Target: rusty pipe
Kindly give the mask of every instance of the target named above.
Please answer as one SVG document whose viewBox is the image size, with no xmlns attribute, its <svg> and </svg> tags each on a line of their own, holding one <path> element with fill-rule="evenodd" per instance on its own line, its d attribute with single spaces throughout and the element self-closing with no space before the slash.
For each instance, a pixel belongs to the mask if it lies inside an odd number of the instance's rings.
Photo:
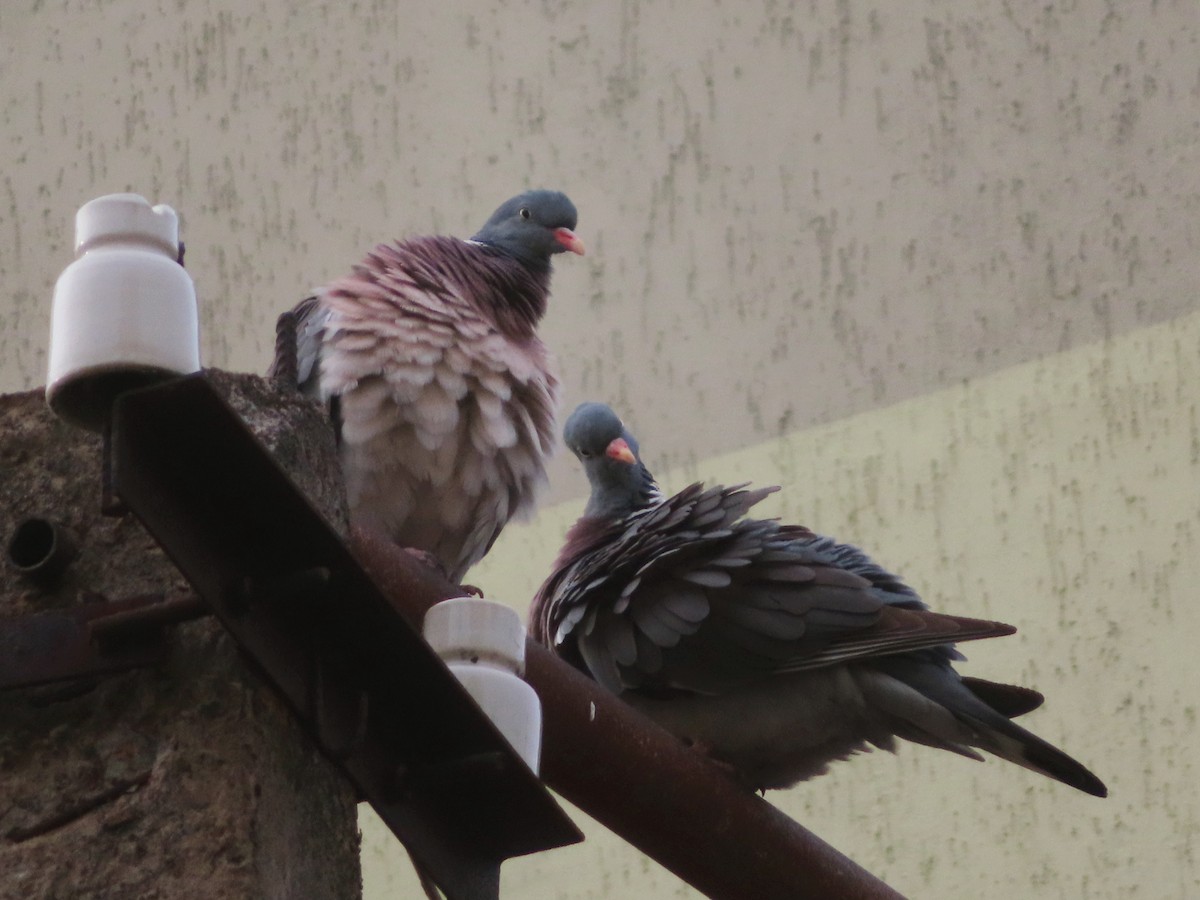
<svg viewBox="0 0 1200 900">
<path fill-rule="evenodd" d="M 830 898 L 897 898 L 901 895 L 752 792 L 735 783 L 716 766 L 538 644 L 527 643 L 526 679 L 537 691 L 543 706 L 542 778 L 551 788 L 706 895 L 724 900 Z M 418 628 L 429 605 L 462 592 L 387 540 L 355 528 L 350 545 L 359 560 L 400 611 Z"/>
</svg>

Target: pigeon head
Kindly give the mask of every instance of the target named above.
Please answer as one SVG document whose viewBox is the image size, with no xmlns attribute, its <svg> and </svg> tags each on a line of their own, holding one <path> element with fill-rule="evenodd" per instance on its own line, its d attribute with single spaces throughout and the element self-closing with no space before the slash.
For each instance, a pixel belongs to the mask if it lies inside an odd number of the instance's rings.
<svg viewBox="0 0 1200 900">
<path fill-rule="evenodd" d="M 577 212 L 571 201 L 561 192 L 546 190 L 532 190 L 511 198 L 499 207 L 472 240 L 492 246 L 534 268 L 547 268 L 552 254 L 568 251 L 583 255 L 585 247 L 573 231 L 577 222 Z"/>
<path fill-rule="evenodd" d="M 661 500 L 661 491 L 639 457 L 637 441 L 625 428 L 619 417 L 604 403 L 588 402 L 579 405 L 569 418 L 564 429 L 564 441 L 584 466 L 592 491 L 584 515 L 591 517 L 620 517 Z"/>
</svg>

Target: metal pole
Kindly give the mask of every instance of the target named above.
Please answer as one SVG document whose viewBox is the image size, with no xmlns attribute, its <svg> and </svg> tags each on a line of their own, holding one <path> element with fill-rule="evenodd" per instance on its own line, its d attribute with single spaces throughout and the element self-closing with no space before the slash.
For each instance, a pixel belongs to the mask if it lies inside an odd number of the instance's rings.
<svg viewBox="0 0 1200 900">
<path fill-rule="evenodd" d="M 527 644 L 526 678 L 539 694 L 543 707 L 542 778 L 554 790 L 706 895 L 724 900 L 831 898 L 897 898 L 901 895 L 749 790 L 735 783 L 713 764 L 536 643 Z M 385 593 L 417 625 L 431 604 L 460 592 L 389 541 L 362 530 L 352 530 L 352 550 Z"/>
</svg>

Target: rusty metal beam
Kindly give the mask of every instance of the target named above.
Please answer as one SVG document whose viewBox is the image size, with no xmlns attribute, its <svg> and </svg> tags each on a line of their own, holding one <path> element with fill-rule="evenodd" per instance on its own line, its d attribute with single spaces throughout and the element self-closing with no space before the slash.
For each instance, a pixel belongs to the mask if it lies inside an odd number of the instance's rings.
<svg viewBox="0 0 1200 900">
<path fill-rule="evenodd" d="M 519 796 L 528 817 L 530 796 L 498 784 L 533 777 L 521 765 L 514 771 L 494 730 L 473 723 L 428 736 L 394 727 L 398 721 L 434 721 L 459 686 L 433 685 L 424 667 L 431 651 L 413 635 L 429 606 L 460 591 L 390 542 L 357 531 L 353 537 L 354 558 L 202 380 L 195 377 L 124 396 L 118 407 L 115 459 L 119 489 L 238 640 L 265 669 L 331 755 L 364 790 L 382 816 L 433 869 L 453 896 L 496 895 L 499 857 L 535 848 L 510 833 L 523 848 L 487 848 L 482 866 L 470 854 L 505 836 L 468 819 L 513 813 Z M 536 644 L 527 647 L 527 676 L 544 705 L 543 778 L 559 793 L 697 888 L 715 898 L 895 898 L 898 894 L 649 721 Z M 567 843 L 572 835 L 543 818 L 541 846 Z M 369 689 L 370 703 L 349 702 L 364 696 L 364 678 L 393 686 L 392 690 Z M 397 755 L 412 759 L 416 765 L 395 764 Z M 476 802 L 491 797 L 488 813 Z M 297 627 L 306 637 L 295 645 Z"/>
<path fill-rule="evenodd" d="M 717 767 L 539 645 L 528 642 L 526 678 L 542 699 L 544 722 L 541 775 L 550 787 L 699 890 L 720 900 L 792 900 L 842 898 L 881 900 L 901 895 L 752 792 L 735 783 Z M 352 549 L 379 586 L 416 625 L 429 607 L 455 589 L 390 542 L 357 529 L 352 536 Z"/>
<path fill-rule="evenodd" d="M 341 539 L 206 380 L 198 374 L 119 396 L 114 406 L 111 456 L 113 485 L 242 648 L 294 710 L 326 755 L 335 762 L 452 900 L 482 900 L 498 896 L 500 863 L 506 858 L 575 842 L 582 836 L 433 651 L 365 573 Z"/>
</svg>

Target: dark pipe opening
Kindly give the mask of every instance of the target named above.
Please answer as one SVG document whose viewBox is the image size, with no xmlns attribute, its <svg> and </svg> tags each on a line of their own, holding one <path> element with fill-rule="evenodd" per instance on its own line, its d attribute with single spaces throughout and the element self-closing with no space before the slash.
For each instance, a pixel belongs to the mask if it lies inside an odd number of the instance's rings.
<svg viewBox="0 0 1200 900">
<path fill-rule="evenodd" d="M 8 562 L 19 573 L 41 581 L 52 579 L 61 574 L 76 554 L 75 544 L 65 529 L 46 519 L 31 517 L 18 524 L 8 544 L 7 551 Z"/>
</svg>

